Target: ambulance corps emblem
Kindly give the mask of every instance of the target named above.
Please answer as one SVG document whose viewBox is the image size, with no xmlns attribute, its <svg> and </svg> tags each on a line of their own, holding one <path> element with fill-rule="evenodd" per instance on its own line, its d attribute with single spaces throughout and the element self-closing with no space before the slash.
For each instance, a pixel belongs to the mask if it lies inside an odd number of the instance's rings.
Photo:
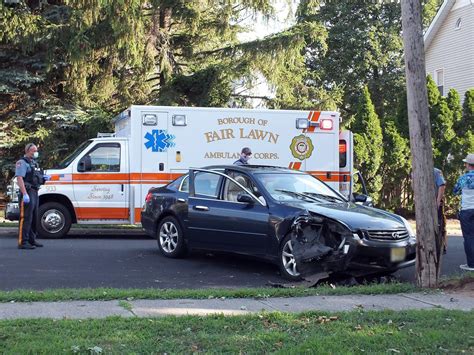
<svg viewBox="0 0 474 355">
<path fill-rule="evenodd" d="M 313 144 L 310 138 L 305 136 L 302 133 L 301 135 L 294 137 L 290 145 L 290 149 L 294 157 L 300 160 L 304 160 L 308 158 L 312 155 L 314 148 Z"/>
</svg>

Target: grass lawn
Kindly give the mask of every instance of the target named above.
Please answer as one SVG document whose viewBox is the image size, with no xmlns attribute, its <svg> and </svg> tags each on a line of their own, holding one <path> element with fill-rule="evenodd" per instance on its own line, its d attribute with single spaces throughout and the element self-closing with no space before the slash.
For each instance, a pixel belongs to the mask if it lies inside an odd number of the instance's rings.
<svg viewBox="0 0 474 355">
<path fill-rule="evenodd" d="M 111 318 L 99 320 L 29 320 L 0 321 L 0 354 L 42 353 L 46 354 L 65 353 L 193 353 L 197 352 L 216 353 L 346 353 L 442 353 L 474 352 L 474 336 L 471 328 L 474 323 L 474 312 L 436 310 L 396 312 L 391 311 L 377 312 L 354 311 L 347 313 L 332 314 L 317 312 L 309 312 L 300 314 L 264 313 L 254 315 L 226 317 L 221 315 L 203 317 L 195 316 L 152 318 Z"/>
<path fill-rule="evenodd" d="M 251 288 L 229 289 L 155 289 L 151 288 L 145 289 L 123 289 L 101 288 L 90 289 L 86 288 L 82 289 L 53 289 L 41 291 L 28 290 L 0 291 L 0 302 L 64 301 L 71 300 L 105 300 L 148 299 L 181 299 L 185 298 L 198 299 L 219 298 L 223 297 L 228 298 L 256 298 L 279 297 L 293 297 L 319 295 L 376 294 L 391 294 L 409 292 L 415 292 L 421 290 L 410 284 L 402 283 L 390 283 L 386 284 L 372 284 L 349 287 L 337 286 L 339 287 L 326 286 L 322 286 L 315 288 L 297 287 L 293 288 Z"/>
</svg>

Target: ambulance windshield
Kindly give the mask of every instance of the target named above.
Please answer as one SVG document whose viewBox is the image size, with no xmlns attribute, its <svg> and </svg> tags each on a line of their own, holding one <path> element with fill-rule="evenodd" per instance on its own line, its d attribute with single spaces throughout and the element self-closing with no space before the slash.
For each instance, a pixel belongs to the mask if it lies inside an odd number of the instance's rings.
<svg viewBox="0 0 474 355">
<path fill-rule="evenodd" d="M 64 159 L 55 167 L 52 169 L 63 169 L 67 167 L 84 149 L 90 145 L 91 141 L 92 140 L 88 140 L 88 141 L 83 142 L 75 151 L 70 154 Z"/>
</svg>

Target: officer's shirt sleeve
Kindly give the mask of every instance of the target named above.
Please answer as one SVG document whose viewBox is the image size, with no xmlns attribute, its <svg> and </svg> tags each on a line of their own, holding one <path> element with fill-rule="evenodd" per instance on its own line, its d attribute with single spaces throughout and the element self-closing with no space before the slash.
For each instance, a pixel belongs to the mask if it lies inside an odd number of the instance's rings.
<svg viewBox="0 0 474 355">
<path fill-rule="evenodd" d="M 17 161 L 15 169 L 15 176 L 18 177 L 18 176 L 25 177 L 28 169 L 28 167 L 27 163 L 23 160 L 22 159 Z"/>
</svg>

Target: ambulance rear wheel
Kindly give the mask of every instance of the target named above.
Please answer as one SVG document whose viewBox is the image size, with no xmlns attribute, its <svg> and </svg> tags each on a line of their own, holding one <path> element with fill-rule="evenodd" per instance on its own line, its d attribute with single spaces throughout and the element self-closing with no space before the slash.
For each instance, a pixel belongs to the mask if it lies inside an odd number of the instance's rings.
<svg viewBox="0 0 474 355">
<path fill-rule="evenodd" d="M 42 238 L 58 239 L 63 237 L 69 232 L 72 222 L 71 214 L 67 208 L 61 204 L 54 202 L 48 202 L 39 206 L 38 236 Z"/>
</svg>

